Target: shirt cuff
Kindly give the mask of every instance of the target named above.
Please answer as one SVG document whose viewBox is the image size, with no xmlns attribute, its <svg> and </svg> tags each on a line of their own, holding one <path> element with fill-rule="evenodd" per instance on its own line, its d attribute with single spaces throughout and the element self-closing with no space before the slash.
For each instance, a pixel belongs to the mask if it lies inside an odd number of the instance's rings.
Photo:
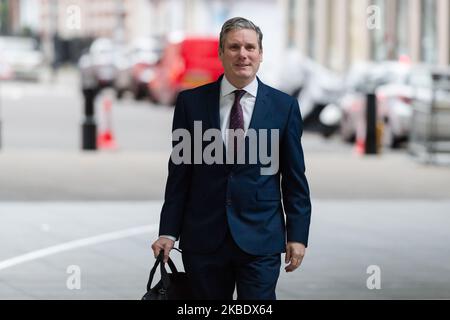
<svg viewBox="0 0 450 320">
<path fill-rule="evenodd" d="M 162 235 L 158 236 L 161 237 L 169 239 L 175 242 L 176 241 L 176 237 L 175 237 L 168 235 Z"/>
</svg>

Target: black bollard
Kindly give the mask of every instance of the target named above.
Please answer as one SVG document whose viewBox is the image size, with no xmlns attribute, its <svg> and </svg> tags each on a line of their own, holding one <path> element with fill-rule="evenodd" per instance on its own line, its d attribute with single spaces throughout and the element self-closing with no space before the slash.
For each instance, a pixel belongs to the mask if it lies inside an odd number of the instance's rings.
<svg viewBox="0 0 450 320">
<path fill-rule="evenodd" d="M 83 89 L 84 103 L 84 120 L 82 126 L 82 150 L 97 150 L 97 127 L 95 119 L 95 110 L 94 103 L 97 92 L 97 89 L 88 88 Z"/>
<path fill-rule="evenodd" d="M 377 154 L 377 137 L 376 126 L 377 120 L 376 95 L 372 93 L 367 93 L 366 117 L 366 126 L 365 149 L 365 154 Z"/>
</svg>

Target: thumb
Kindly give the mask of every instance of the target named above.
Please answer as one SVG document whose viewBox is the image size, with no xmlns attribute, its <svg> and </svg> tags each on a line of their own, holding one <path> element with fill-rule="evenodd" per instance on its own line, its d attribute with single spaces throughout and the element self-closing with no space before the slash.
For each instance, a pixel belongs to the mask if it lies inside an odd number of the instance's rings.
<svg viewBox="0 0 450 320">
<path fill-rule="evenodd" d="M 152 248 L 154 255 L 155 260 L 159 255 L 161 248 L 154 244 L 152 244 L 151 248 Z"/>
</svg>

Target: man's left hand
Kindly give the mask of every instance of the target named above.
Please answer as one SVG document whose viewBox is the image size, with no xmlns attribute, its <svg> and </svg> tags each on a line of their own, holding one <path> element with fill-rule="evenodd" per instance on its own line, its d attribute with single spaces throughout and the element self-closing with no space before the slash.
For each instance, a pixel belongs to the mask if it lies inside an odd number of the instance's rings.
<svg viewBox="0 0 450 320">
<path fill-rule="evenodd" d="M 284 268 L 286 272 L 291 272 L 298 268 L 302 262 L 306 249 L 304 244 L 297 242 L 288 242 L 286 246 L 286 250 L 285 261 L 286 265 L 288 263 L 290 264 Z"/>
</svg>

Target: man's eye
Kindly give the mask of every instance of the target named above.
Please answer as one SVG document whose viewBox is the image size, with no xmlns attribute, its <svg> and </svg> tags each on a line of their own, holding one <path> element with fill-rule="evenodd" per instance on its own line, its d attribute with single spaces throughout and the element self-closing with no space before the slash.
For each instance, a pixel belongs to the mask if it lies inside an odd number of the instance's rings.
<svg viewBox="0 0 450 320">
<path fill-rule="evenodd" d="M 249 51 L 252 51 L 256 48 L 253 46 L 249 46 L 245 48 Z"/>
</svg>

